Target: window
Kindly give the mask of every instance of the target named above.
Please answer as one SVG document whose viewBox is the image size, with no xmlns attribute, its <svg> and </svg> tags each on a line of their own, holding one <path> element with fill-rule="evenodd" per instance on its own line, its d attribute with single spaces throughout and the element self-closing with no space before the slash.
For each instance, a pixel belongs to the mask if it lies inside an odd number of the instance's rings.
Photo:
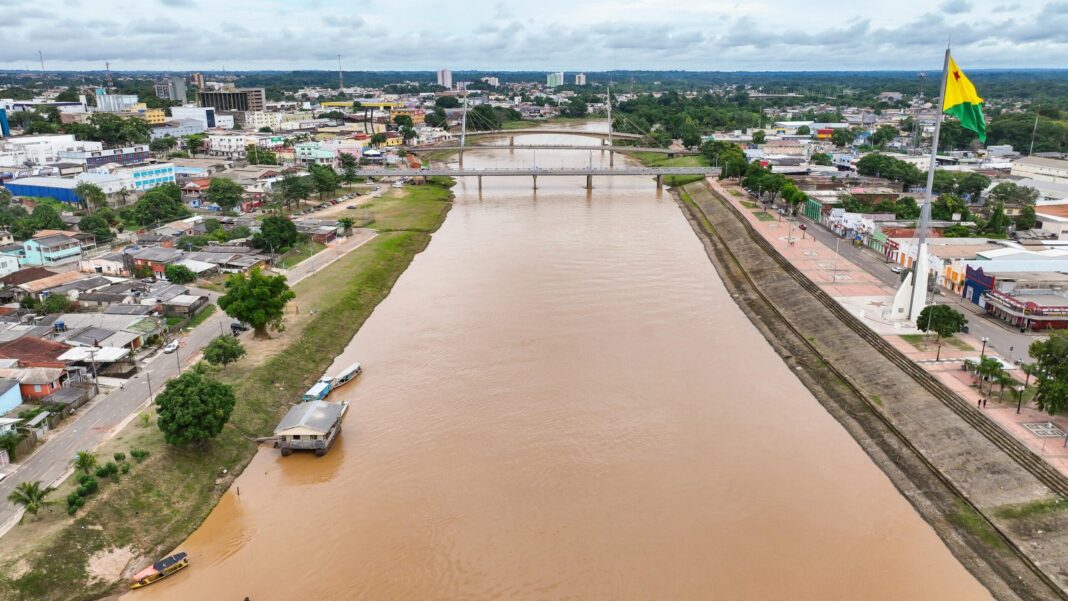
<svg viewBox="0 0 1068 601">
<path fill-rule="evenodd" d="M 41 386 L 39 385 L 34 385 L 34 392 L 41 392 Z"/>
</svg>

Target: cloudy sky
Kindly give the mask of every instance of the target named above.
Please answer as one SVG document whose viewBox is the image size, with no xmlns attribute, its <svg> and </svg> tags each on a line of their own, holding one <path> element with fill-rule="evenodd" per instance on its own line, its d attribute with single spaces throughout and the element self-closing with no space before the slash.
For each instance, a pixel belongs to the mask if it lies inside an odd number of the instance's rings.
<svg viewBox="0 0 1068 601">
<path fill-rule="evenodd" d="M 109 60 L 113 69 L 335 69 L 339 53 L 347 70 L 412 69 L 546 70 L 585 71 L 612 69 L 757 70 L 938 69 L 947 39 L 952 36 L 955 57 L 964 68 L 1068 68 L 1068 0 L 749 0 L 539 0 L 535 1 L 413 0 L 0 0 L 0 68 L 39 68 L 38 51 L 43 51 L 47 69 L 99 69 Z"/>
</svg>

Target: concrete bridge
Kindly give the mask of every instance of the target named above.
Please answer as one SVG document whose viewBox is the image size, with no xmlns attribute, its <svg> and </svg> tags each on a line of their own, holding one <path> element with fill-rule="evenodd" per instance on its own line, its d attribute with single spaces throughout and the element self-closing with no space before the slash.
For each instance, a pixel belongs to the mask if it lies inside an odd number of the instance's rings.
<svg viewBox="0 0 1068 601">
<path fill-rule="evenodd" d="M 493 130 L 475 131 L 467 131 L 465 135 L 468 137 L 476 137 L 500 135 L 522 135 L 535 134 L 558 135 L 569 135 L 591 137 L 608 139 L 609 138 L 615 139 L 639 141 L 647 138 L 644 135 L 627 133 L 586 131 L 565 129 L 541 128 L 529 128 L 527 129 Z"/>
<path fill-rule="evenodd" d="M 593 189 L 592 178 L 596 176 L 655 176 L 657 188 L 662 188 L 664 175 L 699 175 L 704 176 L 719 175 L 720 168 L 709 167 L 630 167 L 618 169 L 608 168 L 541 168 L 535 167 L 523 168 L 483 169 L 455 169 L 430 167 L 419 169 L 357 169 L 356 177 L 424 177 L 437 176 L 460 177 L 477 177 L 479 188 L 482 188 L 482 178 L 488 176 L 501 176 L 510 177 L 523 176 L 532 177 L 535 190 L 539 176 L 586 176 L 586 189 Z"/>
<path fill-rule="evenodd" d="M 683 150 L 644 146 L 596 145 L 538 144 L 514 144 L 514 138 L 511 138 L 508 145 L 498 145 L 482 144 L 465 146 L 453 145 L 436 145 L 406 146 L 406 150 L 417 152 L 446 151 L 457 151 L 461 156 L 465 152 L 476 150 L 577 150 L 618 152 L 629 153 L 638 152 L 664 154 L 669 157 L 682 156 L 696 156 L 702 154 L 697 150 Z"/>
</svg>

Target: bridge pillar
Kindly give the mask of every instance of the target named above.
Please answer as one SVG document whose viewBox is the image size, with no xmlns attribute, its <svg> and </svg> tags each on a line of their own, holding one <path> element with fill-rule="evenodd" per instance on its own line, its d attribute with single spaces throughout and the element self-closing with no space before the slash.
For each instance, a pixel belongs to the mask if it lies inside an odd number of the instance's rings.
<svg viewBox="0 0 1068 601">
<path fill-rule="evenodd" d="M 463 160 L 464 154 L 464 152 L 461 148 L 458 152 L 459 162 L 459 167 L 463 168 L 464 164 Z"/>
<path fill-rule="evenodd" d="M 661 175 L 657 175 L 656 178 L 656 185 L 658 190 L 661 190 L 663 187 L 663 176 Z"/>
<path fill-rule="evenodd" d="M 480 174 L 477 178 L 478 184 L 478 189 L 480 193 L 482 190 L 482 177 Z"/>
<path fill-rule="evenodd" d="M 511 136 L 509 139 L 509 147 L 514 147 L 514 136 Z"/>
<path fill-rule="evenodd" d="M 614 159 L 615 151 L 610 150 L 609 153 L 609 163 L 610 167 L 614 167 Z"/>
<path fill-rule="evenodd" d="M 592 179 L 592 175 L 587 175 L 586 178 L 586 189 L 588 190 L 592 190 L 593 188 Z"/>
<path fill-rule="evenodd" d="M 537 175 L 533 175 L 533 189 L 536 190 L 537 190 Z"/>
</svg>

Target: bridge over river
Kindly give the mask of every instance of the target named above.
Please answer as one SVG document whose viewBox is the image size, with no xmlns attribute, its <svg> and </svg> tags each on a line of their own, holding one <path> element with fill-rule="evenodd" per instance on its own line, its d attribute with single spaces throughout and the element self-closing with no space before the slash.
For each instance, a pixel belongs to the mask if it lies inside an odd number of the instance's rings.
<svg viewBox="0 0 1068 601">
<path fill-rule="evenodd" d="M 462 168 L 456 169 L 440 167 L 433 167 L 417 169 L 357 169 L 355 176 L 360 177 L 424 177 L 437 176 L 460 177 L 477 177 L 481 189 L 482 178 L 486 176 L 525 176 L 532 177 L 535 190 L 537 186 L 537 178 L 541 176 L 586 176 L 586 189 L 592 189 L 592 176 L 654 176 L 658 188 L 662 188 L 664 176 L 677 175 L 690 175 L 713 176 L 718 175 L 721 170 L 717 167 L 644 167 L 637 167 L 615 168 L 585 167 L 581 168 L 550 168 L 528 167 L 500 168 Z"/>
</svg>

